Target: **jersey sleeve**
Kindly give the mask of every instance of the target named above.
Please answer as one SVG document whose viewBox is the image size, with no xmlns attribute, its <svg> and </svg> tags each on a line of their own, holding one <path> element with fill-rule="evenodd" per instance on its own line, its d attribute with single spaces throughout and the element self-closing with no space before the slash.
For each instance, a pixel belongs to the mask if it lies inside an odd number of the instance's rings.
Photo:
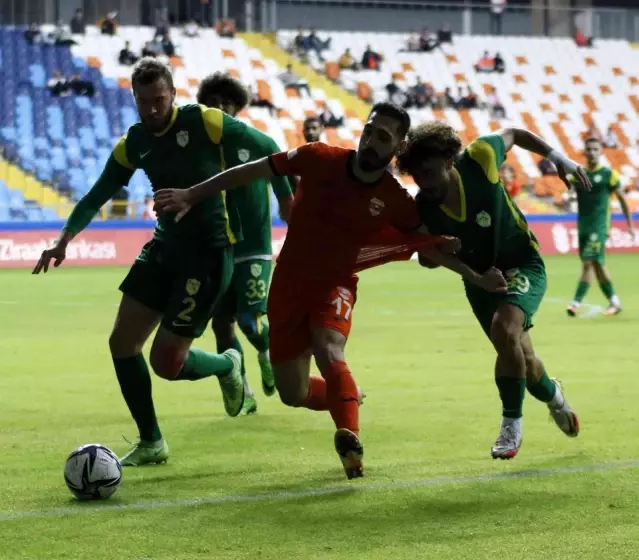
<svg viewBox="0 0 639 560">
<path fill-rule="evenodd" d="M 609 182 L 609 189 L 611 192 L 615 192 L 619 190 L 622 185 L 621 180 L 619 173 L 616 170 L 612 169 L 611 170 Z"/>
<path fill-rule="evenodd" d="M 273 172 L 275 176 L 288 175 L 295 175 L 302 176 L 310 174 L 316 174 L 321 170 L 323 163 L 323 155 L 325 156 L 329 147 L 319 142 L 315 142 L 306 144 L 287 152 L 281 152 L 270 156 L 269 161 Z"/>
<path fill-rule="evenodd" d="M 491 183 L 495 184 L 499 182 L 499 171 L 506 158 L 506 153 L 505 144 L 500 134 L 492 134 L 479 137 L 466 148 L 466 152 L 470 158 L 479 164 L 483 170 L 485 175 Z"/>
<path fill-rule="evenodd" d="M 127 185 L 135 170 L 126 157 L 126 135 L 116 145 L 104 168 L 102 173 L 93 186 L 78 202 L 72 211 L 64 227 L 65 231 L 76 234 L 83 230 L 92 220 L 103 205 L 107 202 L 121 189 Z"/>
<path fill-rule="evenodd" d="M 398 184 L 396 184 L 393 190 L 393 196 L 391 202 L 392 206 L 390 216 L 390 223 L 397 229 L 403 232 L 412 232 L 417 230 L 421 223 L 415 199 L 408 191 Z"/>
</svg>

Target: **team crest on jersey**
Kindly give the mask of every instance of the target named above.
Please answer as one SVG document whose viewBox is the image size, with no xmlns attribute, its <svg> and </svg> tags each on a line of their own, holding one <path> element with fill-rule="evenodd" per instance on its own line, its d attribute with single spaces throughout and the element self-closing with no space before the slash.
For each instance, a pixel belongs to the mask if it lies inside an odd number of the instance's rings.
<svg viewBox="0 0 639 560">
<path fill-rule="evenodd" d="M 189 135 L 188 131 L 183 130 L 178 132 L 177 132 L 176 136 L 177 144 L 182 148 L 186 147 L 189 141 Z"/>
<path fill-rule="evenodd" d="M 245 149 L 241 149 L 239 150 L 238 151 L 238 159 L 243 163 L 247 162 L 250 158 L 250 154 L 249 150 Z"/>
<path fill-rule="evenodd" d="M 250 271 L 253 277 L 257 278 L 261 275 L 262 271 L 262 265 L 257 263 L 253 263 L 250 267 Z"/>
<path fill-rule="evenodd" d="M 188 279 L 186 283 L 185 289 L 188 295 L 190 296 L 194 296 L 199 290 L 201 285 L 200 281 L 199 281 L 195 279 Z"/>
<path fill-rule="evenodd" d="M 351 291 L 344 287 L 340 286 L 336 288 L 339 295 L 343 300 L 347 300 L 347 301 L 351 299 Z"/>
<path fill-rule="evenodd" d="M 593 177 L 593 182 L 598 183 L 602 181 L 602 178 L 600 174 L 598 174 Z"/>
<path fill-rule="evenodd" d="M 525 274 L 521 273 L 520 269 L 516 268 L 505 271 L 505 273 L 507 284 L 507 293 L 510 294 L 514 293 L 525 294 L 530 290 L 530 282 L 528 278 Z"/>
<path fill-rule="evenodd" d="M 287 159 L 291 160 L 293 158 L 296 156 L 298 150 L 296 148 L 292 150 L 290 150 L 287 154 Z"/>
<path fill-rule="evenodd" d="M 598 239 L 598 234 L 596 233 L 592 233 L 590 236 L 590 240 L 593 241 L 597 241 Z"/>
<path fill-rule="evenodd" d="M 476 223 L 481 227 L 482 227 L 486 228 L 491 226 L 492 220 L 490 214 L 489 214 L 485 211 L 480 211 L 476 216 Z"/>
<path fill-rule="evenodd" d="M 381 200 L 376 198 L 372 198 L 370 201 L 370 205 L 369 209 L 372 216 L 379 216 L 384 208 L 385 208 L 385 203 Z"/>
</svg>

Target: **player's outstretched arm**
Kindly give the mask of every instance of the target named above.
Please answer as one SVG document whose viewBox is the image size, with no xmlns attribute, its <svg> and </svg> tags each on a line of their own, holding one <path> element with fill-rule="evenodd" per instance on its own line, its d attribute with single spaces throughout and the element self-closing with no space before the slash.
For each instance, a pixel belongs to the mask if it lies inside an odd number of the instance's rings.
<svg viewBox="0 0 639 560">
<path fill-rule="evenodd" d="M 269 157 L 235 167 L 209 178 L 203 182 L 186 189 L 165 189 L 155 192 L 155 212 L 172 212 L 177 213 L 175 220 L 179 221 L 188 211 L 194 205 L 207 198 L 217 196 L 224 191 L 247 185 L 259 179 L 270 179 L 273 175 L 273 171 L 269 163 Z"/>
<path fill-rule="evenodd" d="M 573 161 L 557 150 L 554 149 L 541 138 L 527 130 L 513 127 L 499 130 L 497 134 L 501 136 L 504 142 L 506 153 L 514 146 L 518 146 L 526 150 L 542 156 L 550 161 L 556 166 L 559 176 L 569 189 L 572 185 L 567 176 L 572 174 L 581 187 L 587 190 L 591 190 L 592 186 L 582 166 Z"/>
<path fill-rule="evenodd" d="M 127 184 L 133 172 L 119 164 L 112 155 L 108 161 L 103 172 L 91 189 L 76 204 L 52 247 L 44 251 L 32 272 L 34 274 L 48 271 L 51 260 L 56 268 L 63 262 L 66 256 L 66 249 L 70 241 L 84 229 L 94 218 L 102 206 L 116 194 L 121 188 Z"/>
<path fill-rule="evenodd" d="M 460 260 L 459 258 L 451 254 L 445 254 L 438 250 L 431 249 L 419 252 L 419 261 L 421 265 L 430 268 L 434 268 L 442 266 L 460 275 L 463 279 L 480 287 L 489 292 L 504 293 L 507 291 L 507 283 L 501 271 L 493 267 L 489 269 L 483 274 L 478 273 Z"/>
</svg>

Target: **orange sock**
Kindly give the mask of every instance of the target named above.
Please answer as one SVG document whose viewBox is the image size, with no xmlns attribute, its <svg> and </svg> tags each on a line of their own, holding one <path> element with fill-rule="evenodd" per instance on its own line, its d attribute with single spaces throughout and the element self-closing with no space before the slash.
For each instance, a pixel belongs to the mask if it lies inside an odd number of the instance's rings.
<svg viewBox="0 0 639 560">
<path fill-rule="evenodd" d="M 303 406 L 308 409 L 320 411 L 324 410 L 328 410 L 326 383 L 323 377 L 315 376 L 310 376 L 309 381 L 308 394 L 305 402 Z"/>
<path fill-rule="evenodd" d="M 349 368 L 345 362 L 337 361 L 331 363 L 329 370 L 321 373 L 326 381 L 326 392 L 329 410 L 337 428 L 345 428 L 357 433 L 359 430 L 359 405 L 357 391 L 357 386 Z"/>
</svg>

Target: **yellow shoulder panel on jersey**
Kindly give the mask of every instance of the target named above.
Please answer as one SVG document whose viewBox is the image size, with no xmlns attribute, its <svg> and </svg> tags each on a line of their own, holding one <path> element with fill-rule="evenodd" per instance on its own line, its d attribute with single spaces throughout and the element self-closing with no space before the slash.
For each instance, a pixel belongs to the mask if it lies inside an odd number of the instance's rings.
<svg viewBox="0 0 639 560">
<path fill-rule="evenodd" d="M 471 158 L 477 162 L 482 168 L 489 181 L 494 184 L 499 182 L 499 170 L 497 166 L 497 157 L 493 148 L 486 142 L 482 140 L 476 140 L 467 147 L 467 151 Z"/>
<path fill-rule="evenodd" d="M 116 162 L 122 166 L 135 172 L 135 167 L 130 163 L 127 157 L 126 150 L 126 141 L 127 135 L 122 136 L 113 149 L 112 154 Z"/>
<path fill-rule="evenodd" d="M 206 130 L 209 137 L 214 144 L 220 144 L 222 139 L 223 131 L 223 113 L 221 110 L 214 108 L 209 108 L 203 105 L 200 105 Z"/>
<path fill-rule="evenodd" d="M 610 188 L 614 190 L 620 186 L 620 176 L 618 172 L 614 169 L 611 169 L 610 182 L 609 184 Z"/>
</svg>

